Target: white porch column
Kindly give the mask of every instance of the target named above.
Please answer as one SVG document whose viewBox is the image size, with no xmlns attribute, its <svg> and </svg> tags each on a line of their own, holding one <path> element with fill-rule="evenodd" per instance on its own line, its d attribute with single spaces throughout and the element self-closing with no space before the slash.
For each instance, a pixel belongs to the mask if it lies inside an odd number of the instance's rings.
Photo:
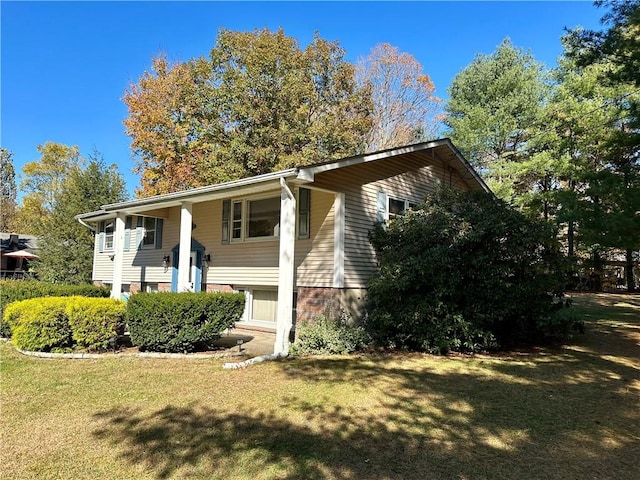
<svg viewBox="0 0 640 480">
<path fill-rule="evenodd" d="M 192 214 L 192 202 L 183 202 L 181 205 L 181 211 L 179 244 L 178 267 L 177 291 L 182 292 L 190 290 L 189 285 L 190 254 L 191 248 Z"/>
<path fill-rule="evenodd" d="M 333 283 L 333 288 L 344 288 L 344 259 L 345 237 L 345 193 L 336 193 L 334 199 L 334 252 Z"/>
<path fill-rule="evenodd" d="M 113 273 L 111 294 L 111 298 L 120 299 L 121 297 L 123 266 L 124 239 L 125 227 L 125 217 L 124 213 L 118 213 L 115 220 L 114 243 Z"/>
<path fill-rule="evenodd" d="M 295 231 L 296 203 L 295 198 L 289 187 L 283 179 L 281 179 L 281 194 L 279 258 L 279 273 L 276 328 L 276 339 L 274 347 L 274 354 L 287 353 L 289 348 L 289 335 L 292 327 L 293 303 L 293 293 L 295 269 L 294 265 Z"/>
</svg>

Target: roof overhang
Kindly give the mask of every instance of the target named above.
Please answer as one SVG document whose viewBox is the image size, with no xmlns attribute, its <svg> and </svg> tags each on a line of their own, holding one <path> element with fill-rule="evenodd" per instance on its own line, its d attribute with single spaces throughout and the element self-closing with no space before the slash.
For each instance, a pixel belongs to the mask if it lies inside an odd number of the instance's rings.
<svg viewBox="0 0 640 480">
<path fill-rule="evenodd" d="M 471 184 L 472 189 L 491 192 L 487 185 L 448 138 L 400 147 L 385 150 L 312 165 L 284 170 L 209 186 L 200 187 L 182 191 L 101 206 L 100 210 L 77 215 L 75 219 L 88 226 L 86 222 L 97 222 L 114 218 L 117 214 L 132 215 L 179 206 L 186 202 L 197 203 L 227 198 L 231 196 L 243 196 L 280 189 L 282 180 L 299 185 L 313 183 L 316 175 L 336 169 L 379 161 L 395 157 L 423 152 L 435 161 L 437 152 L 439 158 L 445 157 L 442 152 L 447 153 L 446 161 Z"/>
</svg>

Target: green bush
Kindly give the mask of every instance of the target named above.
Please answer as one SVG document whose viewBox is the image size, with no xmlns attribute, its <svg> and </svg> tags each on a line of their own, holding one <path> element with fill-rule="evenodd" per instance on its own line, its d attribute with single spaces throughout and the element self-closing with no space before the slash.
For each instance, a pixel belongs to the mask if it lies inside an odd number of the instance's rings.
<svg viewBox="0 0 640 480">
<path fill-rule="evenodd" d="M 346 354 L 365 349 L 370 340 L 363 327 L 351 324 L 344 315 L 334 319 L 324 316 L 320 316 L 311 321 L 302 322 L 298 328 L 298 336 L 295 343 L 290 348 L 291 354 Z"/>
<path fill-rule="evenodd" d="M 158 293 L 142 293 L 131 296 L 127 304 L 126 316 L 132 343 L 142 350 L 169 352 L 189 352 L 205 348 L 221 336 L 224 330 L 233 326 L 241 317 L 244 310 L 244 294 L 220 293 L 177 293 L 162 292 Z"/>
<path fill-rule="evenodd" d="M 440 189 L 419 208 L 393 220 L 386 227 L 378 226 L 369 235 L 379 263 L 379 272 L 368 284 L 368 316 L 366 327 L 378 346 L 426 351 L 474 351 L 506 347 L 520 343 L 536 343 L 570 334 L 579 326 L 568 317 L 556 315 L 552 294 L 563 290 L 564 277 L 562 256 L 557 252 L 554 233 L 547 224 L 529 220 L 499 200 L 483 192 L 458 192 Z"/>
<path fill-rule="evenodd" d="M 12 326 L 12 341 L 20 349 L 31 351 L 66 351 L 72 347 L 72 334 L 66 311 L 68 302 L 68 298 L 52 297 L 25 300 L 12 304 L 9 313 L 5 312 L 5 316 L 10 318 L 10 322 Z"/>
<path fill-rule="evenodd" d="M 72 337 L 76 346 L 84 349 L 101 351 L 109 348 L 111 340 L 119 334 L 124 333 L 124 319 L 126 304 L 120 300 L 103 298 L 70 297 L 67 306 L 68 321 L 72 331 Z"/>
<path fill-rule="evenodd" d="M 27 281 L 21 280 L 2 280 L 0 283 L 0 336 L 8 338 L 11 334 L 9 326 L 3 321 L 5 308 L 10 304 L 14 302 L 33 298 L 46 297 L 81 296 L 88 297 L 109 297 L 111 291 L 106 287 L 99 287 L 92 285 L 71 285 L 53 284 L 32 280 Z"/>
</svg>

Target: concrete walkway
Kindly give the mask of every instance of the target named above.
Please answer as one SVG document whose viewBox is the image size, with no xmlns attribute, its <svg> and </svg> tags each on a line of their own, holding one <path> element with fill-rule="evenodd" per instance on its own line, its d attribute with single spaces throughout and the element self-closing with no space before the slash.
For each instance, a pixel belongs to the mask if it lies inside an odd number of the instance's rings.
<svg viewBox="0 0 640 480">
<path fill-rule="evenodd" d="M 274 350 L 275 338 L 275 333 L 251 330 L 239 327 L 224 332 L 221 338 L 214 343 L 215 346 L 231 349 L 235 351 L 239 351 L 245 355 L 252 357 L 268 354 L 272 354 Z"/>
</svg>

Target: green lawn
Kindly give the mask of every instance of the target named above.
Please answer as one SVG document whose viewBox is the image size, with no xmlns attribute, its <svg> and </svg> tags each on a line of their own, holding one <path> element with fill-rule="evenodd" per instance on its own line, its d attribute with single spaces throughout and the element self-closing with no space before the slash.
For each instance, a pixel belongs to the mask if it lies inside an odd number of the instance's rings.
<svg viewBox="0 0 640 480">
<path fill-rule="evenodd" d="M 1 408 L 0 477 L 10 479 L 328 479 L 639 479 L 640 436 L 640 296 L 582 295 L 575 297 L 575 311 L 586 318 L 588 331 L 564 347 L 486 356 L 389 355 L 288 360 L 258 364 L 243 370 L 221 370 L 222 360 L 145 359 L 129 357 L 88 360 L 51 360 L 21 356 L 8 344 L 1 344 Z"/>
</svg>

